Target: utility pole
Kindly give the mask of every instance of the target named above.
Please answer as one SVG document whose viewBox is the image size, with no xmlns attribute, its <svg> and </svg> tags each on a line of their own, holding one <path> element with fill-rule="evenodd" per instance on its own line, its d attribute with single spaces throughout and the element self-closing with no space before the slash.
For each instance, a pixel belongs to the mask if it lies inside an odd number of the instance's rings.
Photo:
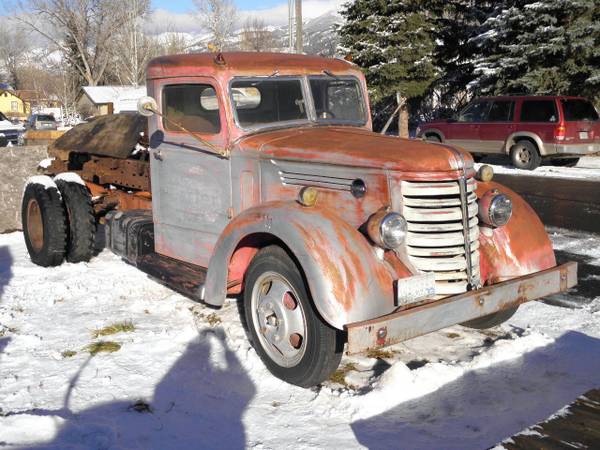
<svg viewBox="0 0 600 450">
<path fill-rule="evenodd" d="M 288 49 L 289 53 L 292 53 L 294 48 L 293 43 L 293 22 L 294 18 L 293 7 L 293 2 L 296 0 L 288 0 Z"/>
<path fill-rule="evenodd" d="M 302 0 L 295 0 L 295 9 L 296 31 L 296 36 L 295 49 L 297 53 L 303 53 L 303 49 L 302 22 Z"/>
</svg>

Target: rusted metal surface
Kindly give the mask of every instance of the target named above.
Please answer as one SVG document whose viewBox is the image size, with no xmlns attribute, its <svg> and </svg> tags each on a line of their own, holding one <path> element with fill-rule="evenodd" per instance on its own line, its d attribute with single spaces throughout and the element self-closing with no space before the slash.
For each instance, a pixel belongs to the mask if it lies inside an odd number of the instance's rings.
<svg viewBox="0 0 600 450">
<path fill-rule="evenodd" d="M 64 151 L 78 153 L 85 153 L 123 159 L 128 158 L 140 139 L 140 133 L 145 132 L 147 125 L 146 118 L 139 115 L 125 114 L 116 114 L 98 117 L 91 122 L 77 125 L 57 139 L 49 148 L 49 155 L 54 151 Z"/>
<path fill-rule="evenodd" d="M 327 322 L 341 329 L 343 325 L 361 318 L 374 317 L 391 312 L 395 309 L 394 302 L 393 281 L 403 275 L 395 272 L 394 267 L 378 258 L 373 248 L 363 234 L 339 218 L 334 211 L 317 207 L 307 208 L 293 202 L 270 202 L 245 211 L 232 220 L 223 232 L 211 257 L 207 275 L 205 302 L 217 306 L 221 305 L 225 299 L 228 273 L 223 269 L 229 266 L 232 257 L 242 239 L 250 235 L 274 237 L 285 244 L 297 259 L 304 273 L 317 309 Z M 237 265 L 236 272 L 241 273 L 246 269 Z"/>
<path fill-rule="evenodd" d="M 348 336 L 348 353 L 356 353 L 400 342 L 450 326 L 484 316 L 553 294 L 564 291 L 577 284 L 577 265 L 574 261 L 563 265 L 494 285 L 405 310 L 372 320 L 349 324 L 347 328 Z"/>
<path fill-rule="evenodd" d="M 503 448 L 507 450 L 569 449 L 577 448 L 582 449 L 595 449 L 600 448 L 600 389 L 594 389 L 585 393 L 568 406 L 557 415 L 528 429 L 511 437 L 494 448 Z"/>
</svg>

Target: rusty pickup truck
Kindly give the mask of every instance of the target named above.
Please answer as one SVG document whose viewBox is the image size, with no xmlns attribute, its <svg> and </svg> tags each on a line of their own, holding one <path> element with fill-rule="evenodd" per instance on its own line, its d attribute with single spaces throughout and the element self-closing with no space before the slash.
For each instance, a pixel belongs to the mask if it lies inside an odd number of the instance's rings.
<svg viewBox="0 0 600 450">
<path fill-rule="evenodd" d="M 262 53 L 212 53 L 160 57 L 150 62 L 147 72 L 147 95 L 138 104 L 139 115 L 100 117 L 65 134 L 49 150 L 54 159 L 44 174 L 30 179 L 24 191 L 22 214 L 25 239 L 32 261 L 45 267 L 90 259 L 97 225 L 104 224 L 107 247 L 129 262 L 195 300 L 220 308 L 228 296 L 238 296 L 250 340 L 265 365 L 278 378 L 300 386 L 313 386 L 328 378 L 338 365 L 344 351 L 355 353 L 396 343 L 457 324 L 478 328 L 489 328 L 508 320 L 522 303 L 567 290 L 577 283 L 576 263 L 557 266 L 552 245 L 539 218 L 520 196 L 494 181 L 489 165 L 475 172 L 470 153 L 456 147 L 382 135 L 373 132 L 365 79 L 359 68 L 344 60 L 298 55 Z"/>
</svg>

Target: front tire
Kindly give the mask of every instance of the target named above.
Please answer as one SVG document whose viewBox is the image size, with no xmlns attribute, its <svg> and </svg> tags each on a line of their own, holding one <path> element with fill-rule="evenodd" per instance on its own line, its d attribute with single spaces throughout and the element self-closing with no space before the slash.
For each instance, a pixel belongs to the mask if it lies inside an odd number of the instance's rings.
<svg viewBox="0 0 600 450">
<path fill-rule="evenodd" d="M 510 155 L 513 166 L 520 169 L 527 170 L 533 170 L 541 164 L 541 157 L 536 146 L 532 142 L 525 140 L 520 140 L 513 145 L 510 150 Z"/>
<path fill-rule="evenodd" d="M 61 264 L 65 256 L 67 235 L 66 228 L 66 218 L 64 208 L 60 194 L 56 186 L 52 186 L 53 182 L 49 177 L 43 182 L 30 182 L 25 189 L 22 202 L 22 223 L 25 241 L 31 259 L 35 264 L 45 267 L 57 266 Z"/>
<path fill-rule="evenodd" d="M 85 262 L 90 260 L 93 255 L 95 235 L 96 231 L 96 223 L 90 194 L 86 186 L 76 182 L 67 181 L 57 178 L 55 181 L 64 201 L 68 221 L 67 260 L 72 263 Z"/>
<path fill-rule="evenodd" d="M 272 374 L 286 382 L 303 387 L 310 387 L 318 384 L 329 378 L 338 366 L 342 356 L 344 340 L 342 332 L 333 328 L 323 321 L 314 308 L 308 289 L 296 264 L 283 248 L 277 246 L 269 246 L 259 251 L 250 264 L 246 276 L 244 294 L 244 316 L 252 344 L 262 361 Z"/>
<path fill-rule="evenodd" d="M 504 310 L 462 323 L 461 325 L 469 328 L 480 329 L 487 329 L 501 324 L 505 322 L 511 318 L 518 310 L 518 305 L 517 307 L 511 308 Z"/>
</svg>

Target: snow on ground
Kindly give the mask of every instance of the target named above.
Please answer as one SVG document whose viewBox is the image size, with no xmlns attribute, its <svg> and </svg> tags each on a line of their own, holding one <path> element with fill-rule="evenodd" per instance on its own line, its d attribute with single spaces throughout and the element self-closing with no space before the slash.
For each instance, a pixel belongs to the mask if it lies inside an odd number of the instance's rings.
<svg viewBox="0 0 600 450">
<path fill-rule="evenodd" d="M 518 169 L 512 166 L 509 159 L 498 155 L 492 155 L 484 158 L 480 164 L 474 164 L 477 170 L 481 164 L 487 164 L 492 166 L 495 173 L 513 175 L 534 176 L 558 178 L 579 179 L 584 179 L 600 181 L 600 157 L 582 157 L 575 167 L 562 167 L 554 166 L 548 162 L 533 170 L 524 170 Z"/>
<path fill-rule="evenodd" d="M 526 303 L 506 325 L 482 332 L 454 327 L 394 346 L 377 355 L 343 358 L 344 385 L 328 381 L 322 387 L 307 390 L 289 386 L 271 376 L 248 344 L 233 298 L 220 310 L 214 310 L 179 296 L 105 250 L 87 264 L 65 264 L 56 268 L 39 268 L 29 261 L 21 232 L 0 236 L 0 445 L 9 448 L 63 449 L 278 448 L 337 448 L 484 449 L 547 417 L 590 388 L 598 387 L 600 368 L 600 298 L 583 289 L 576 297 L 558 296 L 551 303 Z M 552 237 L 562 259 L 574 254 L 590 268 L 600 266 L 599 236 L 552 230 Z M 119 322 L 131 323 L 135 330 L 94 338 L 93 332 Z M 119 351 L 90 355 L 85 347 L 101 340 L 120 344 Z M 593 270 L 588 269 L 585 282 L 597 280 Z"/>
</svg>

